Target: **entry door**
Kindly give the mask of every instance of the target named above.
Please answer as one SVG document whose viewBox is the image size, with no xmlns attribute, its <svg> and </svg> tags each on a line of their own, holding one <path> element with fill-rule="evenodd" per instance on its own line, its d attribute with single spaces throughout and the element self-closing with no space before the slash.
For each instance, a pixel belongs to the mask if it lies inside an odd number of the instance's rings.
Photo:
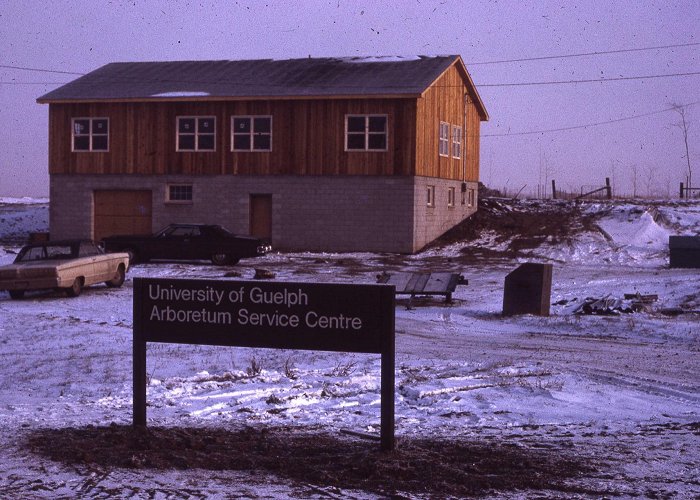
<svg viewBox="0 0 700 500">
<path fill-rule="evenodd" d="M 93 238 L 98 241 L 104 237 L 119 234 L 151 234 L 152 218 L 152 196 L 151 191 L 139 190 L 96 190 L 94 194 L 94 215 Z"/>
<path fill-rule="evenodd" d="M 272 194 L 250 194 L 250 235 L 269 241 L 272 239 Z"/>
</svg>

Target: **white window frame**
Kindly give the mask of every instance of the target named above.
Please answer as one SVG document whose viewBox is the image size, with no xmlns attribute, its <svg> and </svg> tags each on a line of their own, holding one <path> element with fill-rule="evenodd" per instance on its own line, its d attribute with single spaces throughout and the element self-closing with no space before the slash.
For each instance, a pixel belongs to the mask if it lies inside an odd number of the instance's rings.
<svg viewBox="0 0 700 500">
<path fill-rule="evenodd" d="M 389 125 L 388 114 L 345 114 L 345 152 L 384 152 L 388 151 L 389 134 L 388 133 Z M 349 118 L 364 118 L 364 132 L 350 132 L 348 129 L 348 122 Z M 370 118 L 380 117 L 384 118 L 384 129 L 382 132 L 372 131 L 369 130 L 369 124 Z M 364 139 L 364 148 L 348 148 L 348 140 L 350 135 L 363 135 Z M 384 142 L 384 148 L 370 148 L 369 145 L 371 136 L 378 136 L 383 135 L 385 139 Z"/>
<path fill-rule="evenodd" d="M 166 195 L 166 203 L 173 204 L 193 204 L 193 185 L 185 183 L 170 183 L 166 185 L 165 197 Z M 184 188 L 189 190 L 189 198 L 183 197 L 181 198 L 177 196 L 173 197 L 173 190 L 183 189 Z"/>
<path fill-rule="evenodd" d="M 236 152 L 268 152 L 272 151 L 273 137 L 273 121 L 271 115 L 232 115 L 230 120 L 231 132 L 231 151 Z M 236 132 L 234 128 L 234 119 L 246 119 L 250 120 L 250 131 L 244 133 Z M 269 148 L 265 149 L 254 147 L 254 140 L 256 135 L 268 135 L 270 140 Z M 260 119 L 263 118 L 269 119 L 269 132 L 256 132 L 254 127 L 255 119 Z M 250 143 L 250 147 L 246 149 L 237 149 L 235 146 L 235 136 L 244 136 L 242 135 L 249 136 Z"/>
<path fill-rule="evenodd" d="M 75 117 L 71 119 L 71 152 L 109 152 L 109 142 L 110 121 L 108 117 Z M 93 121 L 107 121 L 107 132 L 103 134 L 93 132 Z M 75 141 L 76 137 L 89 137 L 89 144 L 87 149 L 77 149 L 75 146 Z M 107 141 L 107 145 L 106 149 L 94 149 L 94 137 L 106 137 Z M 76 121 L 88 121 L 89 123 L 87 133 L 76 133 Z"/>
<path fill-rule="evenodd" d="M 176 117 L 176 152 L 215 152 L 216 150 L 217 135 L 216 131 L 217 125 L 216 120 L 216 116 L 203 116 L 198 115 L 194 116 L 180 116 Z M 193 119 L 195 122 L 195 130 L 191 133 L 184 133 L 180 132 L 180 121 L 186 119 Z M 199 121 L 209 119 L 213 120 L 214 128 L 213 132 L 199 132 L 200 122 Z M 183 149 L 180 144 L 181 138 L 183 136 L 194 136 L 194 149 Z M 213 147 L 210 149 L 205 149 L 200 147 L 200 137 L 205 136 L 213 136 Z"/>
<path fill-rule="evenodd" d="M 435 186 L 433 185 L 427 185 L 427 204 L 426 206 L 431 208 L 435 207 Z"/>
<path fill-rule="evenodd" d="M 452 128 L 451 140 L 452 144 L 452 157 L 456 159 L 460 159 L 462 154 L 462 127 L 460 126 L 453 125 Z"/>
<path fill-rule="evenodd" d="M 444 157 L 449 157 L 450 149 L 450 125 L 448 122 L 440 121 L 439 123 L 438 144 L 438 148 L 439 156 Z"/>
<path fill-rule="evenodd" d="M 468 202 L 467 206 L 469 207 L 473 207 L 475 203 L 475 190 L 473 189 L 468 189 Z"/>
<path fill-rule="evenodd" d="M 448 193 L 447 204 L 448 208 L 455 208 L 456 190 L 454 186 L 450 186 L 449 188 L 448 186 Z"/>
</svg>

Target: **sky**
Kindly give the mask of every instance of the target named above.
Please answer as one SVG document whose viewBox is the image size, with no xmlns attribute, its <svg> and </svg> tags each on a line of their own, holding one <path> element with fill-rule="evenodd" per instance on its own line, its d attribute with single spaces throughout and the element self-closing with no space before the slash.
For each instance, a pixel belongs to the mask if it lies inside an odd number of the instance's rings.
<svg viewBox="0 0 700 500">
<path fill-rule="evenodd" d="M 37 104 L 35 99 L 69 81 L 112 61 L 135 61 L 248 59 L 349 56 L 424 55 L 460 54 L 464 60 L 491 118 L 481 126 L 481 181 L 490 187 L 525 195 L 549 194 L 553 178 L 558 188 L 578 193 L 601 187 L 609 176 L 616 194 L 661 197 L 678 196 L 680 182 L 687 182 L 689 157 L 695 185 L 700 186 L 700 0 L 670 1 L 511 1 L 401 0 L 392 2 L 332 0 L 284 1 L 125 1 L 82 0 L 43 2 L 4 0 L 0 5 L 0 90 L 0 196 L 48 196 L 48 105 Z M 689 125 L 687 157 L 680 114 L 672 106 L 682 105 Z"/>
</svg>

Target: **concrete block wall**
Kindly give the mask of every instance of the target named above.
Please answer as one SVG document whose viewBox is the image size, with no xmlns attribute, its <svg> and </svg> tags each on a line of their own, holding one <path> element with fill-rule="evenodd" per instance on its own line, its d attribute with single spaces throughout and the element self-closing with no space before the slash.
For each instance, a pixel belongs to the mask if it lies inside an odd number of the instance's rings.
<svg viewBox="0 0 700 500">
<path fill-rule="evenodd" d="M 51 239 L 92 238 L 93 218 L 93 194 L 91 189 L 87 188 L 89 184 L 83 176 L 58 176 L 52 175 L 50 179 L 49 233 Z"/>
<path fill-rule="evenodd" d="M 98 190 L 122 190 L 145 189 L 152 191 L 152 226 L 155 231 L 172 222 L 219 223 L 236 233 L 249 234 L 249 194 L 272 194 L 273 246 L 280 249 L 335 252 L 358 251 L 410 253 L 414 251 L 414 221 L 415 177 L 322 176 L 131 176 L 113 175 L 52 175 L 51 180 L 50 229 L 52 238 L 93 238 L 93 191 Z M 193 202 L 189 204 L 166 204 L 166 187 L 172 183 L 193 184 Z"/>
<path fill-rule="evenodd" d="M 415 177 L 414 190 L 414 232 L 413 251 L 419 250 L 477 211 L 477 202 L 478 182 L 466 182 L 466 190 L 462 197 L 462 182 L 444 179 L 427 177 Z M 427 203 L 427 194 L 428 186 L 434 186 L 435 194 L 434 206 L 430 207 Z M 448 191 L 451 186 L 455 189 L 455 201 L 453 207 L 448 206 Z M 469 205 L 469 190 L 473 190 L 473 203 Z"/>
</svg>

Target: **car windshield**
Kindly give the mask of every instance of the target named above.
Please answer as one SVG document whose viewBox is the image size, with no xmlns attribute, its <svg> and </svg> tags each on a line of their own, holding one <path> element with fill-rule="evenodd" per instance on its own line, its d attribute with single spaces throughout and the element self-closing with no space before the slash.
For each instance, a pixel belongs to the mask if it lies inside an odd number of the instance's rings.
<svg viewBox="0 0 700 500">
<path fill-rule="evenodd" d="M 26 247 L 22 249 L 15 260 L 15 262 L 27 262 L 40 260 L 59 259 L 69 259 L 73 257 L 73 251 L 71 245 L 60 244 L 55 245 L 47 245 Z"/>
</svg>

